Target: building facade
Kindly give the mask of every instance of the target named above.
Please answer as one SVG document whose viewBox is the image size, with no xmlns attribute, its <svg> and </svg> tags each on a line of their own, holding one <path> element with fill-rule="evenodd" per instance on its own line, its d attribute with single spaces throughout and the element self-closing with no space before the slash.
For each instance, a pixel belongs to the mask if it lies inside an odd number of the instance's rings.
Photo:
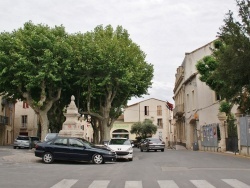
<svg viewBox="0 0 250 188">
<path fill-rule="evenodd" d="M 213 43 L 213 41 L 189 53 L 186 53 L 182 65 L 177 68 L 174 92 L 175 110 L 174 108 L 173 115 L 175 120 L 176 134 L 177 142 L 185 146 L 189 149 L 204 149 L 204 137 L 206 137 L 207 132 L 205 131 L 209 130 L 209 135 L 210 141 L 216 137 L 217 138 L 217 129 L 221 123 L 217 116 L 219 112 L 220 100 L 219 96 L 204 83 L 200 81 L 198 73 L 196 67 L 197 62 L 206 56 L 211 55 L 212 51 L 211 50 Z M 215 140 L 214 145 L 213 143 L 209 143 L 211 147 L 208 149 L 217 149 L 222 144 L 219 140 Z M 212 133 L 210 136 L 210 132 Z"/>
<path fill-rule="evenodd" d="M 17 101 L 15 105 L 16 112 L 15 113 L 15 119 L 14 134 L 14 138 L 15 138 L 19 135 L 34 136 L 38 136 L 39 132 L 38 128 L 39 122 L 38 116 L 32 108 L 24 101 Z"/>
<path fill-rule="evenodd" d="M 128 106 L 124 109 L 123 120 L 122 119 L 122 118 L 117 120 L 114 124 L 112 129 L 111 130 L 111 137 L 126 137 L 132 140 L 136 139 L 136 135 L 130 133 L 131 127 L 134 123 L 138 122 L 142 122 L 146 119 L 148 119 L 152 120 L 153 124 L 158 126 L 157 127 L 157 131 L 155 135 L 152 136 L 155 137 L 162 139 L 164 142 L 169 143 L 171 140 L 173 133 L 173 127 L 171 123 L 172 111 L 167 108 L 167 104 L 166 101 L 159 100 L 157 99 L 151 98 Z"/>
<path fill-rule="evenodd" d="M 0 103 L 1 101 L 0 108 L 0 145 L 9 145 L 13 143 L 14 137 L 14 124 L 15 108 L 15 104 L 12 102 L 5 99 L 1 96 L 0 97 Z"/>
</svg>

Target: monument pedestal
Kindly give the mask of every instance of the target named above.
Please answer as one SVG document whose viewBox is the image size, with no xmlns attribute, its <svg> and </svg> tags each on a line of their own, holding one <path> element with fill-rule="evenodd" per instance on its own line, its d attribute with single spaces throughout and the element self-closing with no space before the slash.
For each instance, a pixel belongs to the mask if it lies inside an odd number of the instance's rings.
<svg viewBox="0 0 250 188">
<path fill-rule="evenodd" d="M 72 137 L 84 138 L 84 132 L 81 128 L 81 124 L 78 119 L 80 116 L 79 112 L 78 114 L 78 109 L 75 104 L 74 99 L 75 101 L 75 97 L 73 96 L 71 96 L 71 101 L 69 105 L 66 110 L 66 114 L 65 112 L 64 115 L 66 118 L 65 122 L 63 124 L 62 129 L 59 133 L 59 136 Z"/>
</svg>

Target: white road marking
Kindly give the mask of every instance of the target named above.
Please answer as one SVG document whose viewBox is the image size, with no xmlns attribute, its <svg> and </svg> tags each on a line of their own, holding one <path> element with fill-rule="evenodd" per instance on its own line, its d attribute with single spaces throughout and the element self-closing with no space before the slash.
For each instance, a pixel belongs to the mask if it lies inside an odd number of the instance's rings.
<svg viewBox="0 0 250 188">
<path fill-rule="evenodd" d="M 160 180 L 158 181 L 157 181 L 160 187 L 161 188 L 179 188 L 179 186 L 172 180 Z"/>
<path fill-rule="evenodd" d="M 109 183 L 111 182 L 108 180 L 96 180 L 92 182 L 88 188 L 107 188 Z"/>
<path fill-rule="evenodd" d="M 198 188 L 215 188 L 215 187 L 205 180 L 189 180 Z"/>
<path fill-rule="evenodd" d="M 222 181 L 223 181 L 231 186 L 235 188 L 250 188 L 250 186 L 238 180 L 234 179 L 222 179 Z"/>
<path fill-rule="evenodd" d="M 125 184 L 125 188 L 142 188 L 142 182 L 140 181 L 126 181 Z"/>
<path fill-rule="evenodd" d="M 71 179 L 64 179 L 62 180 L 50 188 L 63 188 L 61 187 L 65 188 L 69 188 L 77 182 L 79 180 Z"/>
</svg>

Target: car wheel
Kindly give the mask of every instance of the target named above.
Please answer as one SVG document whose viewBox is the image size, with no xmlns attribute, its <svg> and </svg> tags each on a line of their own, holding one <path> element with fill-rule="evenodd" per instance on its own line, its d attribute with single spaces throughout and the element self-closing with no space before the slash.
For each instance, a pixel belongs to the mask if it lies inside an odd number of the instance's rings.
<svg viewBox="0 0 250 188">
<path fill-rule="evenodd" d="M 143 150 L 144 149 L 140 148 L 140 151 L 143 152 Z"/>
<path fill-rule="evenodd" d="M 129 158 L 129 161 L 133 161 L 133 158 Z"/>
<path fill-rule="evenodd" d="M 157 152 L 157 150 L 153 150 L 156 152 Z"/>
<path fill-rule="evenodd" d="M 42 158 L 44 163 L 48 163 L 46 164 L 52 163 L 54 159 L 53 155 L 49 152 L 45 152 L 47 153 L 44 153 L 43 158 Z"/>
<path fill-rule="evenodd" d="M 16 149 L 16 146 L 13 146 L 13 149 Z"/>
<path fill-rule="evenodd" d="M 94 154 L 92 158 L 92 162 L 95 164 L 100 164 L 104 163 L 104 161 L 102 155 L 98 154 Z"/>
<path fill-rule="evenodd" d="M 147 152 L 149 152 L 149 148 L 147 148 Z"/>
<path fill-rule="evenodd" d="M 161 152 L 164 152 L 164 149 L 161 149 Z"/>
</svg>

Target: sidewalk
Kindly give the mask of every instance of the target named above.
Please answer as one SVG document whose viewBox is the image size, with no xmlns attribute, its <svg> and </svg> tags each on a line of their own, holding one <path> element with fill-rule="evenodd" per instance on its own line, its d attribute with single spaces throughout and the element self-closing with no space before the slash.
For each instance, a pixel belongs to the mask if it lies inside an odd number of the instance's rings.
<svg viewBox="0 0 250 188">
<path fill-rule="evenodd" d="M 3 151 L 7 152 L 6 153 L 1 155 L 0 158 L 0 160 L 2 160 L 6 162 L 15 163 L 24 163 L 35 162 L 40 160 L 42 159 L 37 158 L 34 153 L 34 149 L 13 149 L 13 146 L 0 146 L 0 152 Z"/>
</svg>

